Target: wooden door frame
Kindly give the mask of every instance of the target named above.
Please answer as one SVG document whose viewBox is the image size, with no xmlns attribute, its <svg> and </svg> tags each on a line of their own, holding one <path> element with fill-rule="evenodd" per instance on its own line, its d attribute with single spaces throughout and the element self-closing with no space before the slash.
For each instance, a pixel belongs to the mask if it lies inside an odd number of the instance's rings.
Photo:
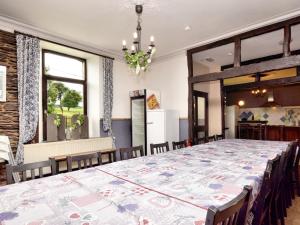
<svg viewBox="0 0 300 225">
<path fill-rule="evenodd" d="M 198 118 L 197 114 L 198 114 L 197 110 L 195 113 L 194 109 L 197 108 L 198 110 L 198 102 L 196 101 L 194 102 L 195 97 L 201 97 L 205 99 L 205 133 L 205 137 L 209 136 L 208 135 L 209 127 L 209 114 L 208 112 L 209 108 L 208 93 L 206 92 L 194 90 L 193 91 L 192 95 L 193 99 L 193 106 L 195 105 L 195 107 L 193 107 L 193 120 L 192 121 L 193 125 L 192 130 L 193 128 L 192 134 L 193 134 L 192 138 L 194 138 L 195 132 L 198 132 L 196 131 L 195 130 L 195 123 L 196 123 L 195 119 Z"/>
<path fill-rule="evenodd" d="M 300 51 L 290 51 L 291 35 L 291 27 L 300 24 L 300 16 L 283 21 L 252 30 L 224 39 L 211 43 L 193 48 L 187 50 L 188 81 L 188 106 L 189 134 L 189 138 L 193 138 L 193 88 L 196 83 L 220 80 L 221 84 L 223 79 L 241 76 L 246 74 L 250 74 L 260 72 L 265 72 L 273 70 L 283 69 L 300 66 Z M 241 40 L 257 36 L 275 31 L 280 29 L 284 29 L 283 43 L 281 57 L 266 57 L 258 61 L 251 61 L 252 64 L 241 62 Z M 234 43 L 234 60 L 232 68 L 219 72 L 200 75 L 198 74 L 193 75 L 193 54 L 199 52 L 221 46 L 231 43 Z M 223 113 L 222 120 L 223 133 L 224 131 L 225 118 Z M 299 78 L 293 78 L 293 81 L 289 80 L 289 82 L 299 82 Z M 224 101 L 223 96 L 224 94 L 222 89 L 221 94 L 221 101 Z M 222 110 L 224 112 L 224 105 Z"/>
</svg>

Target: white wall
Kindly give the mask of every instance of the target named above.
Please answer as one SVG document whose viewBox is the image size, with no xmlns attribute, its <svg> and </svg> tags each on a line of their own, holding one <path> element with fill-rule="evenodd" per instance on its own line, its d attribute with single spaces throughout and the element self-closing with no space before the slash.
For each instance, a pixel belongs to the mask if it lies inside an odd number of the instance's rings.
<svg viewBox="0 0 300 225">
<path fill-rule="evenodd" d="M 204 82 L 198 83 L 194 85 L 194 90 L 202 91 L 208 93 L 208 104 L 209 124 L 209 135 L 221 134 L 222 132 L 222 115 L 221 100 L 221 96 L 220 81 L 216 80 L 218 81 Z"/>
<path fill-rule="evenodd" d="M 161 94 L 161 107 L 164 109 L 174 109 L 179 111 L 181 118 L 187 118 L 188 102 L 188 76 L 187 61 L 185 53 L 181 54 L 158 62 L 154 62 L 146 73 L 138 77 L 132 73 L 132 72 L 125 63 L 115 60 L 114 63 L 114 97 L 113 118 L 130 118 L 130 106 L 129 91 L 141 89 L 159 90 Z"/>
</svg>

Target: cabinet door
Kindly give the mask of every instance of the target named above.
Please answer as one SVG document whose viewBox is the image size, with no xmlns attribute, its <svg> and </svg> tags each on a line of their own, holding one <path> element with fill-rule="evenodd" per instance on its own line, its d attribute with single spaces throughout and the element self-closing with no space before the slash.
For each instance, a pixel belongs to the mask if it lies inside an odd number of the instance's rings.
<svg viewBox="0 0 300 225">
<path fill-rule="evenodd" d="M 160 112 L 156 112 L 152 111 L 154 112 L 148 112 L 147 115 L 147 143 L 149 147 L 151 143 L 154 144 L 161 143 L 165 142 L 165 123 L 164 112 L 158 111 Z M 150 149 L 150 148 L 151 147 L 147 148 Z"/>
</svg>

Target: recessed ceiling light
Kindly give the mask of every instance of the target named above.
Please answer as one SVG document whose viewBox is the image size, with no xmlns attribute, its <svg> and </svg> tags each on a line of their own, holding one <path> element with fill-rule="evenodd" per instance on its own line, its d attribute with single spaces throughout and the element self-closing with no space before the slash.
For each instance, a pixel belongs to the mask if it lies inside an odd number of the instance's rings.
<svg viewBox="0 0 300 225">
<path fill-rule="evenodd" d="M 191 27 L 187 25 L 184 29 L 186 30 L 184 31 L 187 31 L 191 30 Z"/>
<path fill-rule="evenodd" d="M 227 54 L 228 56 L 232 56 L 234 54 L 232 52 L 228 52 Z"/>
</svg>

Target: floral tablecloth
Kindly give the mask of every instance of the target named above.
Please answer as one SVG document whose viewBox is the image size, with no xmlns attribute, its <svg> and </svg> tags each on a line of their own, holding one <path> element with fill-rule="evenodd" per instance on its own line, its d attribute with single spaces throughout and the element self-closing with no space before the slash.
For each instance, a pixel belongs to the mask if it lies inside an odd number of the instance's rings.
<svg viewBox="0 0 300 225">
<path fill-rule="evenodd" d="M 166 153 L 118 162 L 101 166 L 11 185 L 0 188 L 0 225 L 39 225 L 43 224 L 56 225 L 64 224 L 89 225 L 99 224 L 106 225 L 204 225 L 207 209 L 211 205 L 219 206 L 226 203 L 236 197 L 242 190 L 244 185 L 251 185 L 253 189 L 253 197 L 255 198 L 260 187 L 260 182 L 268 160 L 273 158 L 287 148 L 288 142 L 278 142 L 245 140 L 228 139 L 186 148 Z"/>
</svg>

